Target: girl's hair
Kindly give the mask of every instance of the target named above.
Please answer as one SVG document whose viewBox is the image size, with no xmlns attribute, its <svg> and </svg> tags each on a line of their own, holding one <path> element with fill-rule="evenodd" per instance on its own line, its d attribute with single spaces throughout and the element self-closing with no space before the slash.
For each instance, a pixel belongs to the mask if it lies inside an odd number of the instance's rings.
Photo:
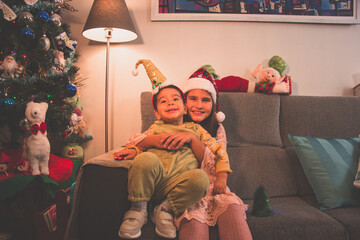
<svg viewBox="0 0 360 240">
<path fill-rule="evenodd" d="M 157 98 L 159 94 L 163 89 L 170 88 L 177 90 L 179 92 L 181 97 L 184 104 L 186 103 L 186 100 L 184 94 L 181 89 L 174 85 L 168 85 L 166 86 L 165 86 L 159 89 L 159 91 L 153 95 L 152 101 L 154 109 L 157 110 Z"/>
<path fill-rule="evenodd" d="M 219 127 L 219 124 L 216 118 L 216 106 L 214 103 L 213 99 L 211 97 L 212 101 L 212 109 L 210 115 L 205 119 L 201 122 L 197 123 L 199 124 L 213 137 L 215 138 L 217 134 L 217 131 Z M 191 122 L 193 121 L 189 115 L 190 114 L 186 114 L 184 117 L 184 122 Z M 185 93 L 185 99 L 186 99 L 188 94 L 191 90 Z"/>
</svg>

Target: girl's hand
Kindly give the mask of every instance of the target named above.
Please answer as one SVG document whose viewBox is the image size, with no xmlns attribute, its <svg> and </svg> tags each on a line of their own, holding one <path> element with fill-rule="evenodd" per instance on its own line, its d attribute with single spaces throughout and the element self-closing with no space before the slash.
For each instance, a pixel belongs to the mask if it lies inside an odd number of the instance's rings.
<svg viewBox="0 0 360 240">
<path fill-rule="evenodd" d="M 227 182 L 227 178 L 228 174 L 223 172 L 221 173 L 217 173 L 217 175 L 216 179 L 214 183 L 213 191 L 213 195 L 220 194 L 222 194 L 226 192 Z"/>
<path fill-rule="evenodd" d="M 126 149 L 126 148 L 121 150 L 117 152 L 116 152 L 113 154 L 115 159 L 118 160 L 125 160 L 132 159 L 136 157 L 137 153 L 135 149 Z"/>
<path fill-rule="evenodd" d="M 186 143 L 191 143 L 193 137 L 197 137 L 192 133 L 188 132 L 172 132 L 174 133 L 170 133 L 164 136 L 163 137 L 161 141 L 163 145 L 164 148 L 171 150 L 175 150 L 180 148 Z"/>
</svg>

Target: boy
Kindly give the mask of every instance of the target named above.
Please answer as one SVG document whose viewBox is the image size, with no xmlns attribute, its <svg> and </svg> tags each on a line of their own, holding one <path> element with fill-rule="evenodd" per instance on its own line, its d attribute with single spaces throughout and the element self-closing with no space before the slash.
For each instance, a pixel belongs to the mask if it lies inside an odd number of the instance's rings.
<svg viewBox="0 0 360 240">
<path fill-rule="evenodd" d="M 202 160 L 205 148 L 204 144 L 207 146 L 215 153 L 217 161 L 216 165 L 217 171 L 231 173 L 227 154 L 222 144 L 214 140 L 200 125 L 193 123 L 183 123 L 183 116 L 187 111 L 185 104 L 184 96 L 181 90 L 173 85 L 169 85 L 160 89 L 158 93 L 153 96 L 153 103 L 155 116 L 158 120 L 151 126 L 147 132 L 148 136 L 160 137 L 165 141 L 177 143 L 177 150 L 172 150 L 144 147 L 147 151 L 142 153 L 138 146 L 145 146 L 141 142 L 136 146 L 130 146 L 123 150 L 115 154 L 115 156 L 132 155 L 137 155 L 134 160 L 129 170 L 128 185 L 129 195 L 129 199 L 132 203 L 131 209 L 125 213 L 124 220 L 119 230 L 119 237 L 131 239 L 141 236 L 141 227 L 147 222 L 147 210 L 146 212 L 147 201 L 152 200 L 156 202 L 164 201 L 154 209 L 154 215 L 153 219 L 156 225 L 156 233 L 160 236 L 166 238 L 176 238 L 176 229 L 173 222 L 173 218 L 172 214 L 178 216 L 184 212 L 187 208 L 198 201 L 205 196 L 209 185 L 209 180 L 207 174 L 202 170 L 198 168 L 198 159 Z"/>
</svg>

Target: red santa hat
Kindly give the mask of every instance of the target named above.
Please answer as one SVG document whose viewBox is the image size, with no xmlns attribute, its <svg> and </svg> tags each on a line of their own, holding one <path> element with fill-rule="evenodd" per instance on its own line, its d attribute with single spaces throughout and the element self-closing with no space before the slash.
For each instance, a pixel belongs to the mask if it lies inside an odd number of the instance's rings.
<svg viewBox="0 0 360 240">
<path fill-rule="evenodd" d="M 202 67 L 195 71 L 185 83 L 183 87 L 183 91 L 185 94 L 191 90 L 195 89 L 199 89 L 204 90 L 210 93 L 211 96 L 216 107 L 216 117 L 218 122 L 223 122 L 225 118 L 225 114 L 219 110 L 218 95 L 218 91 L 216 86 L 215 81 L 211 74 L 204 68 Z"/>
</svg>

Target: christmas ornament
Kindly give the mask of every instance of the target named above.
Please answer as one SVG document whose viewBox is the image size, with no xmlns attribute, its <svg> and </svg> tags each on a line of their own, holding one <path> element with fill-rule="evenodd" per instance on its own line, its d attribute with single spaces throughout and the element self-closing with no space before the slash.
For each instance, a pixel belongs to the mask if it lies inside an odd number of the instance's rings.
<svg viewBox="0 0 360 240">
<path fill-rule="evenodd" d="M 14 101 L 11 99 L 7 97 L 4 97 L 0 99 L 0 112 L 6 112 L 12 110 L 12 109 L 14 105 Z"/>
<path fill-rule="evenodd" d="M 21 29 L 20 32 L 21 37 L 25 40 L 30 41 L 28 40 L 33 40 L 35 37 L 34 31 L 32 29 L 25 27 Z"/>
<path fill-rule="evenodd" d="M 51 72 L 55 73 L 59 73 L 63 72 L 64 68 L 65 68 L 66 62 L 64 57 L 64 53 L 63 52 L 58 50 L 54 50 L 53 53 L 54 58 L 53 61 L 53 65 L 51 69 Z"/>
<path fill-rule="evenodd" d="M 32 14 L 28 12 L 25 11 L 21 13 L 20 14 L 18 18 L 18 20 L 22 23 L 26 24 L 27 26 L 30 23 L 32 23 L 34 19 Z"/>
<path fill-rule="evenodd" d="M 50 41 L 45 34 L 39 39 L 39 43 L 42 49 L 46 51 L 48 51 L 50 48 Z"/>
<path fill-rule="evenodd" d="M 254 198 L 253 209 L 251 213 L 253 216 L 260 217 L 266 217 L 274 215 L 274 213 L 270 206 L 268 196 L 263 186 L 259 186 L 261 187 L 258 187 L 254 194 Z"/>
<path fill-rule="evenodd" d="M 24 0 L 27 5 L 33 5 L 39 0 Z"/>
<path fill-rule="evenodd" d="M 277 56 L 273 56 L 269 61 L 268 66 L 269 64 L 269 67 L 276 69 L 280 74 L 281 76 L 282 74 L 282 73 L 286 68 L 286 63 L 281 57 Z"/>
<path fill-rule="evenodd" d="M 16 19 L 17 16 L 13 10 L 2 1 L 0 0 L 0 9 L 3 11 L 4 19 L 8 21 L 12 21 L 12 20 Z"/>
<path fill-rule="evenodd" d="M 75 50 L 76 46 L 77 46 L 77 42 L 74 40 L 69 39 L 69 38 L 66 33 L 67 32 L 64 32 L 60 34 L 54 39 L 56 39 L 58 44 L 60 45 L 64 43 L 65 43 L 66 47 L 67 47 L 71 50 Z"/>
<path fill-rule="evenodd" d="M 62 19 L 60 15 L 56 14 L 52 14 L 51 17 L 52 23 L 53 21 L 55 25 L 60 26 L 61 26 L 62 22 Z"/>
<path fill-rule="evenodd" d="M 1 77 L 4 78 L 12 78 L 17 77 L 22 73 L 23 69 L 23 67 L 19 64 L 16 61 L 13 55 L 9 55 L 5 57 L 3 62 L 0 66 Z"/>
<path fill-rule="evenodd" d="M 33 5 L 39 0 L 24 0 L 27 5 Z"/>
<path fill-rule="evenodd" d="M 77 89 L 75 85 L 71 83 L 70 83 L 67 85 L 66 86 L 67 91 L 65 95 L 67 96 L 65 97 L 72 97 L 76 95 Z"/>
<path fill-rule="evenodd" d="M 63 4 L 63 0 L 53 0 L 54 3 L 58 5 L 62 5 Z"/>
<path fill-rule="evenodd" d="M 44 21 L 45 22 L 47 22 L 49 20 L 49 16 L 47 12 L 42 10 L 38 12 L 37 12 L 36 16 L 40 19 Z"/>
</svg>

